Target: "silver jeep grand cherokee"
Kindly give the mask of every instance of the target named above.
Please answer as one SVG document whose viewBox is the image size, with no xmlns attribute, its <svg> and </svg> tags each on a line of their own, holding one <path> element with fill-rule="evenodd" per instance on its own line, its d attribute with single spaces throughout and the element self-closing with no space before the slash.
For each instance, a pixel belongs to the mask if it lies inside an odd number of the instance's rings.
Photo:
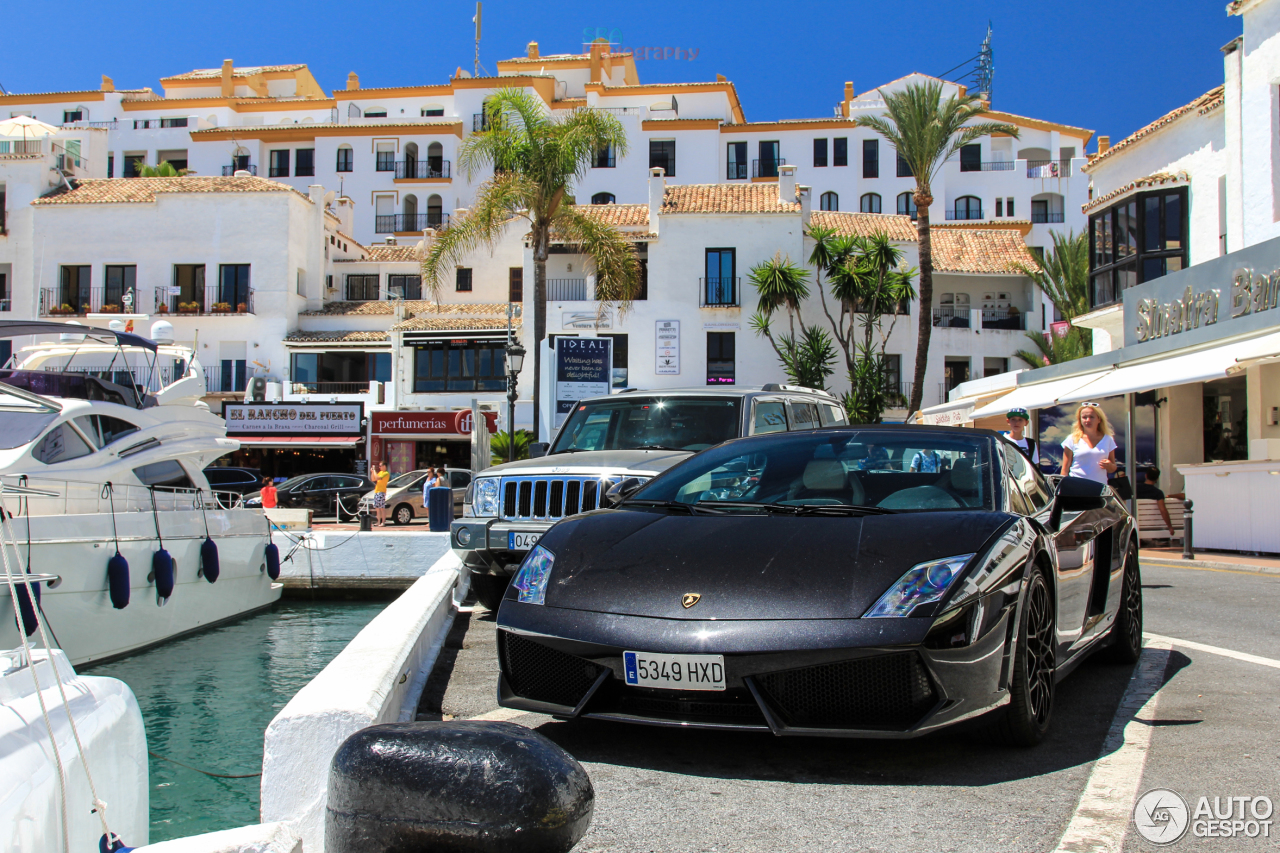
<svg viewBox="0 0 1280 853">
<path fill-rule="evenodd" d="M 519 563 L 544 532 L 562 518 L 610 505 L 605 494 L 628 477 L 644 482 L 699 451 L 735 437 L 847 424 L 845 413 L 836 399 L 824 391 L 772 384 L 757 388 L 707 388 L 625 392 L 579 401 L 559 429 L 544 456 L 495 466 L 479 473 L 468 489 L 463 519 L 452 522 L 451 545 L 471 571 L 471 582 L 481 604 L 495 611 Z M 749 480 L 753 472 L 743 470 L 740 480 Z"/>
</svg>

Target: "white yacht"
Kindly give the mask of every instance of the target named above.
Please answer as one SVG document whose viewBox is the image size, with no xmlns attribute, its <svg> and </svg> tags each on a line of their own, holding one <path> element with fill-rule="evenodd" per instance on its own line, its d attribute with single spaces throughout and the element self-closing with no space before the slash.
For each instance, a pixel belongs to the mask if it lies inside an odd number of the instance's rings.
<svg viewBox="0 0 1280 853">
<path fill-rule="evenodd" d="M 281 587 L 270 578 L 278 567 L 267 520 L 260 510 L 246 509 L 212 494 L 202 469 L 240 445 L 225 435 L 225 423 L 202 402 L 206 387 L 203 370 L 191 348 L 173 345 L 171 325 L 162 321 L 151 328 L 158 342 L 131 333 L 50 322 L 0 321 L 0 338 L 49 337 L 48 341 L 23 348 L 0 373 L 0 501 L 9 519 L 0 522 L 0 532 L 21 564 L 16 570 L 48 577 L 38 584 L 42 619 L 71 664 L 99 663 L 268 606 L 279 598 Z M 21 645 L 15 618 L 0 618 L 0 650 Z M 154 555 L 162 549 L 172 556 L 172 573 Z M 12 610 L 8 585 L 0 585 L 0 603 Z"/>
</svg>

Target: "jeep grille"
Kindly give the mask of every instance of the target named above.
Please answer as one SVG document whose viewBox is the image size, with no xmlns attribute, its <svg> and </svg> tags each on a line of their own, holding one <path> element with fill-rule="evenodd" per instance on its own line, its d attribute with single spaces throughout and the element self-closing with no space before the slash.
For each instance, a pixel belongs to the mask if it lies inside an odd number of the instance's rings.
<svg viewBox="0 0 1280 853">
<path fill-rule="evenodd" d="M 566 476 L 542 476 L 504 477 L 502 481 L 502 520 L 553 520 L 597 509 L 604 493 L 623 478 L 618 476 L 588 475 Z"/>
</svg>

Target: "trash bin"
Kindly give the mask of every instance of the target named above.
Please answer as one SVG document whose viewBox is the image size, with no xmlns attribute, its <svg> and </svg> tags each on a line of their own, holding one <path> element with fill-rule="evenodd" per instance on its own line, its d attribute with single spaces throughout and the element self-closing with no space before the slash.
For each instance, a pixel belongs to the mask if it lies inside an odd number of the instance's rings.
<svg viewBox="0 0 1280 853">
<path fill-rule="evenodd" d="M 428 511 L 429 529 L 433 532 L 449 532 L 454 517 L 453 510 L 453 496 L 452 489 L 447 487 L 434 487 L 428 491 Z"/>
</svg>

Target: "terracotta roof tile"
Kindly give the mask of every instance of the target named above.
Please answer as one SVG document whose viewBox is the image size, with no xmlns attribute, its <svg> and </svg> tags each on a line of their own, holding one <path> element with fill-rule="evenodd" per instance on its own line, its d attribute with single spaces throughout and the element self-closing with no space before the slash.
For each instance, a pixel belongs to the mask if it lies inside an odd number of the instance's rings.
<svg viewBox="0 0 1280 853">
<path fill-rule="evenodd" d="M 1097 197 L 1082 205 L 1082 211 L 1087 213 L 1105 206 L 1136 189 L 1173 183 L 1191 181 L 1188 175 L 1184 170 L 1177 173 L 1157 173 L 1134 180 L 1112 191 Z"/>
<path fill-rule="evenodd" d="M 606 204 L 604 205 L 575 205 L 575 209 L 616 227 L 626 227 L 633 226 L 637 227 L 648 226 L 649 222 L 649 209 L 647 204 Z"/>
<path fill-rule="evenodd" d="M 417 243 L 408 245 L 371 245 L 366 248 L 368 255 L 368 260 L 382 263 L 399 262 L 416 262 L 420 260 L 417 249 Z"/>
<path fill-rule="evenodd" d="M 507 326 L 506 318 L 467 318 L 428 316 L 419 316 L 397 323 L 392 327 L 392 331 L 473 331 L 506 330 Z M 512 329 L 519 331 L 523 323 L 519 320 L 513 320 Z"/>
<path fill-rule="evenodd" d="M 872 236 L 878 233 L 885 233 L 891 240 L 913 242 L 917 241 L 917 227 L 907 215 L 819 211 L 814 211 L 811 216 L 811 225 L 834 229 L 840 234 L 856 236 Z"/>
<path fill-rule="evenodd" d="M 775 214 L 799 213 L 800 202 L 780 202 L 777 182 L 746 184 L 694 184 L 666 186 L 660 214 L 754 213 Z"/>
<path fill-rule="evenodd" d="M 75 188 L 69 190 L 64 186 L 50 194 L 33 201 L 33 205 L 95 204 L 129 203 L 154 203 L 156 196 L 162 193 L 240 193 L 273 192 L 292 193 L 311 202 L 306 196 L 286 184 L 257 177 L 216 177 L 186 176 L 163 178 L 127 178 L 90 180 L 80 181 Z"/>
<path fill-rule="evenodd" d="M 439 303 L 429 300 L 406 300 L 404 303 L 406 314 L 413 316 L 428 314 L 439 316 L 501 317 L 505 324 L 507 303 Z M 307 316 L 362 316 L 393 315 L 395 302 L 389 301 L 344 302 L 329 302 L 321 310 L 302 312 Z M 521 305 L 515 304 L 515 316 L 519 316 L 521 312 Z"/>
<path fill-rule="evenodd" d="M 289 334 L 285 339 L 285 342 L 306 343 L 377 343 L 389 341 L 389 333 L 384 331 L 345 330 L 337 331 L 304 331 L 300 330 Z"/>
<path fill-rule="evenodd" d="M 1022 275 L 1016 267 L 1020 263 L 1035 269 L 1037 262 L 1018 231 L 1010 229 L 970 230 L 937 229 L 930 232 L 935 272 L 944 273 L 976 273 Z"/>
<path fill-rule="evenodd" d="M 306 69 L 306 64 L 293 64 L 289 65 L 259 66 L 234 67 L 232 71 L 232 77 L 247 77 L 262 73 L 268 73 L 286 71 L 294 71 Z M 222 68 L 213 69 L 198 69 L 163 78 L 162 82 L 169 80 L 207 79 L 221 79 Z"/>
<path fill-rule="evenodd" d="M 1224 86 L 1218 86 L 1189 103 L 1168 113 L 1112 146 L 1106 151 L 1093 157 L 1085 166 L 1086 171 L 1090 170 L 1098 163 L 1150 136 L 1194 110 L 1204 115 L 1221 104 L 1224 97 Z"/>
</svg>

